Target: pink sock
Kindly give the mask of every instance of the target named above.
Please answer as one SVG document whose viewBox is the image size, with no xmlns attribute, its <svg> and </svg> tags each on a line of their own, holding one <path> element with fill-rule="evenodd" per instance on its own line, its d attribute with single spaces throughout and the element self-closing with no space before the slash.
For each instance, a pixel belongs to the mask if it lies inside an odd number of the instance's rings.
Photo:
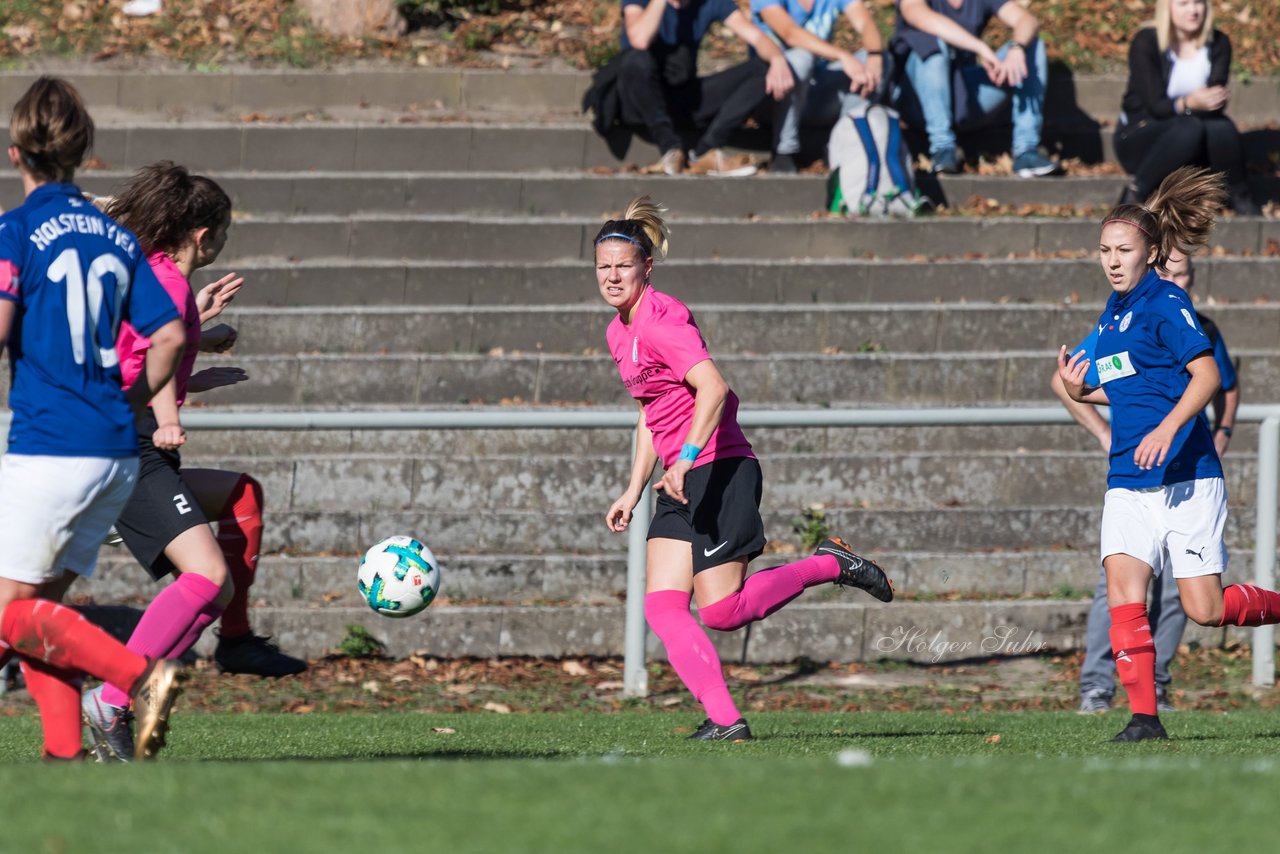
<svg viewBox="0 0 1280 854">
<path fill-rule="evenodd" d="M 127 644 L 129 650 L 151 659 L 170 658 L 175 645 L 185 638 L 199 618 L 202 611 L 216 599 L 219 593 L 219 586 L 208 579 L 193 573 L 185 573 L 158 594 L 145 611 Z M 103 687 L 102 701 L 113 706 L 124 707 L 129 705 L 129 693 L 114 685 L 108 684 Z"/>
<path fill-rule="evenodd" d="M 651 593 L 645 596 L 645 613 L 648 624 L 664 644 L 671 664 L 685 685 L 704 707 L 708 716 L 714 723 L 724 726 L 733 724 L 741 717 L 727 689 L 717 652 L 706 633 L 689 612 L 690 594 L 682 591 L 666 590 Z"/>
<path fill-rule="evenodd" d="M 812 556 L 793 563 L 760 571 L 748 577 L 740 591 L 699 609 L 699 615 L 706 627 L 722 631 L 731 631 L 772 614 L 800 594 L 804 589 L 818 584 L 834 582 L 839 576 L 839 564 L 834 556 L 825 554 Z"/>
</svg>

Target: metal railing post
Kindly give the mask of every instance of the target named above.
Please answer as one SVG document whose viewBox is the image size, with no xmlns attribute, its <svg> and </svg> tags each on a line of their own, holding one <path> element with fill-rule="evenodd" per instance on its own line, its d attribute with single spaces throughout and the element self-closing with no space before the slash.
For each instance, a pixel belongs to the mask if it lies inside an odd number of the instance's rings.
<svg viewBox="0 0 1280 854">
<path fill-rule="evenodd" d="M 634 510 L 629 532 L 624 634 L 624 697 L 647 697 L 646 641 L 648 636 L 644 612 L 646 573 L 647 533 L 652 513 L 652 492 L 647 489 Z"/>
<path fill-rule="evenodd" d="M 1262 421 L 1259 432 L 1258 447 L 1254 570 L 1254 583 L 1267 590 L 1274 589 L 1277 541 L 1277 519 L 1278 489 L 1280 485 L 1280 417 L 1270 416 Z M 1252 635 L 1252 679 L 1255 686 L 1271 688 L 1275 682 L 1275 644 L 1274 625 L 1254 627 Z"/>
</svg>

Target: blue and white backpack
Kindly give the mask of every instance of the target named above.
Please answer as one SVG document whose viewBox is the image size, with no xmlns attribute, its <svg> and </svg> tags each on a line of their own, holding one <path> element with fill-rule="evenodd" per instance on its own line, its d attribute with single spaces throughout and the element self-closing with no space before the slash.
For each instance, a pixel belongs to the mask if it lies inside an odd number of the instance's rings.
<svg viewBox="0 0 1280 854">
<path fill-rule="evenodd" d="M 868 103 L 850 112 L 843 114 L 833 127 L 828 144 L 828 163 L 831 171 L 828 180 L 828 211 L 835 213 L 882 217 L 888 216 L 913 217 L 932 209 L 934 203 L 916 189 L 910 156 L 902 136 L 897 111 L 884 106 Z"/>
</svg>

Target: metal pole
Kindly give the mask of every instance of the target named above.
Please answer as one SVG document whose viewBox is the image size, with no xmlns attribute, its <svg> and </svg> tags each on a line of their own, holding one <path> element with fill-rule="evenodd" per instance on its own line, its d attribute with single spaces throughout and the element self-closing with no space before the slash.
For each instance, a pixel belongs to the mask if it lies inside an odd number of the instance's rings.
<svg viewBox="0 0 1280 854">
<path fill-rule="evenodd" d="M 627 582 L 625 607 L 624 686 L 624 697 L 647 697 L 646 643 L 647 639 L 647 626 L 644 614 L 644 603 L 646 584 L 646 568 L 647 534 L 652 513 L 652 497 L 648 488 L 635 508 L 629 531 Z"/>
<path fill-rule="evenodd" d="M 1254 581 L 1258 586 L 1269 590 L 1274 589 L 1277 541 L 1277 508 L 1280 483 L 1280 418 L 1272 416 L 1263 419 L 1259 432 L 1255 537 Z M 1275 646 L 1274 625 L 1254 627 L 1252 638 L 1252 677 L 1254 686 L 1270 688 L 1275 684 Z"/>
<path fill-rule="evenodd" d="M 640 698 L 647 696 L 646 648 L 647 628 L 644 612 L 644 603 L 646 583 L 647 534 L 652 514 L 652 498 L 647 483 L 639 501 L 634 509 L 628 532 L 628 550 L 624 631 L 624 696 Z M 632 432 L 632 459 L 635 458 L 637 431 Z"/>
</svg>

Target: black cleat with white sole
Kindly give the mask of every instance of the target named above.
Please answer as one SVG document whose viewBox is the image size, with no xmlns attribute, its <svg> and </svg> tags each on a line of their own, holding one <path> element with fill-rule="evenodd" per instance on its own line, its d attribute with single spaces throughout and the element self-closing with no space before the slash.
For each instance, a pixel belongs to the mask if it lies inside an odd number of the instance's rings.
<svg viewBox="0 0 1280 854">
<path fill-rule="evenodd" d="M 718 725 L 708 719 L 703 722 L 694 733 L 689 736 L 688 740 L 743 742 L 754 740 L 745 718 L 740 718 L 731 725 Z"/>
<path fill-rule="evenodd" d="M 838 560 L 840 567 L 840 574 L 835 583 L 843 587 L 855 587 L 863 590 L 882 602 L 891 602 L 895 596 L 892 584 L 882 569 L 874 562 L 857 554 L 840 538 L 831 538 L 822 542 L 815 551 L 815 555 L 828 554 L 833 555 Z"/>
<path fill-rule="evenodd" d="M 1134 714 L 1124 729 L 1114 737 L 1112 741 L 1121 743 L 1148 740 L 1167 740 L 1168 736 L 1157 715 Z"/>
</svg>

